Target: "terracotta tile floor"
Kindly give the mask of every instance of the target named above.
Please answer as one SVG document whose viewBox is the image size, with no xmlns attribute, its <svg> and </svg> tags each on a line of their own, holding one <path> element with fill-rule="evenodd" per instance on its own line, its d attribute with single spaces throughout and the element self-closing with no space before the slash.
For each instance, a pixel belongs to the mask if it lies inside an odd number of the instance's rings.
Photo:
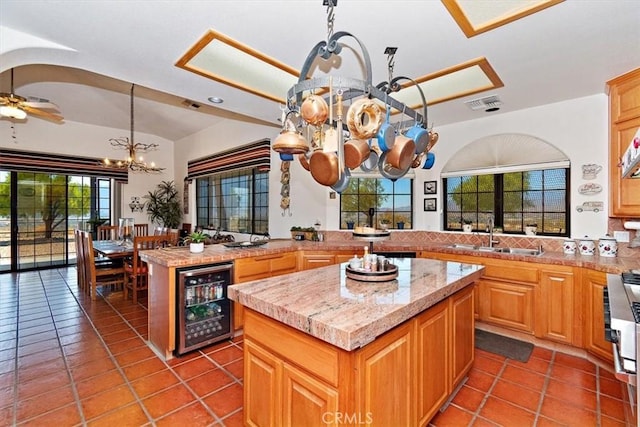
<svg viewBox="0 0 640 427">
<path fill-rule="evenodd" d="M 228 340 L 168 362 L 160 360 L 145 344 L 147 311 L 144 298 L 138 306 L 123 300 L 121 292 L 105 292 L 93 303 L 77 289 L 75 267 L 53 270 L 0 275 L 0 426 L 20 425 L 51 426 L 99 425 L 110 426 L 197 426 L 201 425 L 242 426 L 242 339 Z M 431 421 L 431 426 L 562 426 L 634 426 L 628 407 L 623 387 L 611 374 L 587 361 L 561 353 L 536 347 L 529 362 L 521 363 L 480 350 L 476 350 L 476 361 L 468 379 L 449 405 Z"/>
</svg>

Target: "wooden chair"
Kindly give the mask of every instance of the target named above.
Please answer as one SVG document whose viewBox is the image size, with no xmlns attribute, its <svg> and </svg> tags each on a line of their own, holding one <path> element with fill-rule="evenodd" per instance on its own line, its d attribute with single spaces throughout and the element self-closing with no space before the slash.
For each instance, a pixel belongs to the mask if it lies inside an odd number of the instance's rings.
<svg viewBox="0 0 640 427">
<path fill-rule="evenodd" d="M 124 267 L 97 267 L 93 247 L 93 242 L 91 233 L 87 232 L 82 232 L 82 246 L 84 265 L 85 280 L 84 291 L 90 295 L 91 300 L 95 300 L 98 286 L 124 287 L 125 280 Z"/>
<path fill-rule="evenodd" d="M 84 245 L 83 238 L 83 231 L 77 228 L 74 230 L 75 246 L 76 257 L 77 265 L 77 280 L 79 289 L 84 292 L 85 286 L 85 277 L 86 279 L 83 245 Z"/>
<path fill-rule="evenodd" d="M 137 304 L 138 291 L 148 289 L 148 271 L 146 263 L 141 260 L 139 256 L 140 251 L 158 248 L 163 246 L 167 236 L 135 236 L 134 238 L 134 250 L 131 259 L 124 263 L 124 268 L 126 279 L 124 289 L 124 294 L 125 300 L 128 299 L 128 292 L 131 288 L 132 296 L 132 303 Z"/>
<path fill-rule="evenodd" d="M 134 224 L 134 236 L 148 236 L 148 224 L 144 223 L 146 224 Z"/>
<path fill-rule="evenodd" d="M 118 240 L 118 226 L 112 225 L 103 225 L 97 227 L 97 235 L 96 240 Z"/>
</svg>

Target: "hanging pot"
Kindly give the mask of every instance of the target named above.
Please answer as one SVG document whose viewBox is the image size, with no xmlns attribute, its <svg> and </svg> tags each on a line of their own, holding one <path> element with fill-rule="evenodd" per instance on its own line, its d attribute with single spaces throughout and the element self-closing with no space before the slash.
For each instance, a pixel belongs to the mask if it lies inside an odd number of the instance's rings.
<svg viewBox="0 0 640 427">
<path fill-rule="evenodd" d="M 386 158 L 387 162 L 394 168 L 402 170 L 407 170 L 411 165 L 415 151 L 415 142 L 411 139 L 403 135 L 400 135 L 396 137 L 393 147 L 388 152 L 387 150 L 388 155 Z"/>
<path fill-rule="evenodd" d="M 330 186 L 335 185 L 339 178 L 339 166 L 338 157 L 335 152 L 326 152 L 319 150 L 314 152 L 309 160 L 309 169 L 313 178 L 321 185 Z"/>
<path fill-rule="evenodd" d="M 396 136 L 395 130 L 390 121 L 390 108 L 391 107 L 387 106 L 386 115 L 385 121 L 380 127 L 376 135 L 377 140 L 379 148 L 384 152 L 391 150 L 394 145 Z"/>
<path fill-rule="evenodd" d="M 423 151 L 422 153 L 418 154 L 415 155 L 413 160 L 411 164 L 411 168 L 419 168 L 423 161 L 425 156 L 425 154 Z"/>
<path fill-rule="evenodd" d="M 369 146 L 366 140 L 353 139 L 348 141 L 344 145 L 344 159 L 346 167 L 350 169 L 354 169 L 360 166 L 369 156 L 371 151 Z"/>
<path fill-rule="evenodd" d="M 407 167 L 403 169 L 392 166 L 389 162 L 389 156 L 391 156 L 391 151 L 389 151 L 381 154 L 379 161 L 378 166 L 380 174 L 386 178 L 394 181 L 400 178 L 406 174 L 409 168 Z"/>
<path fill-rule="evenodd" d="M 300 107 L 300 115 L 309 125 L 318 126 L 322 124 L 326 121 L 329 114 L 329 108 L 325 100 L 320 96 L 312 94 L 307 97 L 302 103 Z"/>
<path fill-rule="evenodd" d="M 351 104 L 348 110 L 346 118 L 347 126 L 352 138 L 359 139 L 368 139 L 374 137 L 382 125 L 382 112 L 379 106 L 373 100 L 366 98 L 360 98 Z"/>
<path fill-rule="evenodd" d="M 284 128 L 274 141 L 272 148 L 275 151 L 280 153 L 293 154 L 306 153 L 309 149 L 307 141 L 300 133 L 296 131 L 295 126 L 292 121 L 287 117 L 294 112 L 292 111 L 287 114 L 285 119 Z"/>
<path fill-rule="evenodd" d="M 331 186 L 332 189 L 338 193 L 342 193 L 348 187 L 350 178 L 350 173 L 349 169 L 345 169 L 338 180 L 335 184 Z"/>
<path fill-rule="evenodd" d="M 426 151 L 430 141 L 429 133 L 421 124 L 415 123 L 410 129 L 405 132 L 405 136 L 411 139 L 415 142 L 415 154 L 420 154 Z"/>
<path fill-rule="evenodd" d="M 378 152 L 374 148 L 370 146 L 370 152 L 368 157 L 361 163 L 360 168 L 363 172 L 371 172 L 378 167 L 379 157 Z"/>
<path fill-rule="evenodd" d="M 436 154 L 428 152 L 430 153 L 427 153 L 425 162 L 422 167 L 424 169 L 428 169 L 432 168 L 435 162 L 435 155 Z"/>
<path fill-rule="evenodd" d="M 435 146 L 438 141 L 439 137 L 439 134 L 436 132 L 429 132 L 429 145 L 428 143 L 427 151 L 429 151 Z"/>
</svg>

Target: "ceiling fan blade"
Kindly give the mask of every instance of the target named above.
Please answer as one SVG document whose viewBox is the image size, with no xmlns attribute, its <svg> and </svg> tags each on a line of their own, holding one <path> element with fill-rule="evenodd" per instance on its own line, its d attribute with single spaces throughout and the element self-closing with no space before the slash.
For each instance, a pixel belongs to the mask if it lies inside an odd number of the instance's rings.
<svg viewBox="0 0 640 427">
<path fill-rule="evenodd" d="M 42 118 L 56 122 L 61 122 L 65 119 L 60 115 L 55 114 L 35 108 L 24 105 L 23 104 L 22 109 L 28 113 Z"/>
<path fill-rule="evenodd" d="M 55 104 L 51 102 L 48 101 L 44 102 L 31 102 L 27 101 L 29 102 L 23 102 L 22 105 L 33 108 L 42 109 L 48 109 L 55 110 L 59 111 L 59 107 Z"/>
</svg>

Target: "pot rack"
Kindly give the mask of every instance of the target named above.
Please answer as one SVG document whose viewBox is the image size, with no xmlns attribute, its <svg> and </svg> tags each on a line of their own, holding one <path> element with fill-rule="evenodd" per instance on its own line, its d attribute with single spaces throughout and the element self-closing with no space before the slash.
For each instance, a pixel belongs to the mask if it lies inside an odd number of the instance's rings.
<svg viewBox="0 0 640 427">
<path fill-rule="evenodd" d="M 333 7 L 337 5 L 337 0 L 324 0 L 323 4 L 327 7 L 327 26 L 328 30 L 327 39 L 317 43 L 308 54 L 301 70 L 298 82 L 287 91 L 286 107 L 281 108 L 283 115 L 283 132 L 287 125 L 290 113 L 299 116 L 304 93 L 313 93 L 319 89 L 335 87 L 339 88 L 343 102 L 362 97 L 379 100 L 383 105 L 384 110 L 394 109 L 401 112 L 403 120 L 393 126 L 399 134 L 403 131 L 404 116 L 408 116 L 415 121 L 414 126 L 420 126 L 426 130 L 427 116 L 427 103 L 423 92 L 418 83 L 409 77 L 401 76 L 393 78 L 393 58 L 397 49 L 388 47 L 385 52 L 388 56 L 388 81 L 384 81 L 374 85 L 372 81 L 372 68 L 369 54 L 364 44 L 354 35 L 346 31 L 339 31 L 333 34 Z M 342 48 L 339 42 L 343 37 L 351 37 L 359 45 L 364 63 L 364 79 L 330 75 L 321 77 L 307 78 L 312 65 L 318 56 L 326 60 L 333 55 L 340 55 Z M 337 153 L 339 164 L 339 180 L 331 188 L 339 193 L 346 189 L 350 175 L 349 169 L 344 166 L 344 136 L 342 131 L 348 129 L 348 125 L 339 119 L 332 123 L 329 118 L 324 122 L 331 127 L 337 123 L 340 128 L 338 132 L 338 146 Z M 402 89 L 399 82 L 406 80 L 411 82 L 418 89 L 423 104 L 422 113 L 408 107 L 403 103 L 389 95 Z M 331 106 L 331 90 L 326 98 L 327 102 Z M 404 176 L 408 169 L 394 179 Z M 428 153 L 430 146 L 425 149 L 424 154 Z M 303 127 L 299 123 L 296 128 Z"/>
</svg>

